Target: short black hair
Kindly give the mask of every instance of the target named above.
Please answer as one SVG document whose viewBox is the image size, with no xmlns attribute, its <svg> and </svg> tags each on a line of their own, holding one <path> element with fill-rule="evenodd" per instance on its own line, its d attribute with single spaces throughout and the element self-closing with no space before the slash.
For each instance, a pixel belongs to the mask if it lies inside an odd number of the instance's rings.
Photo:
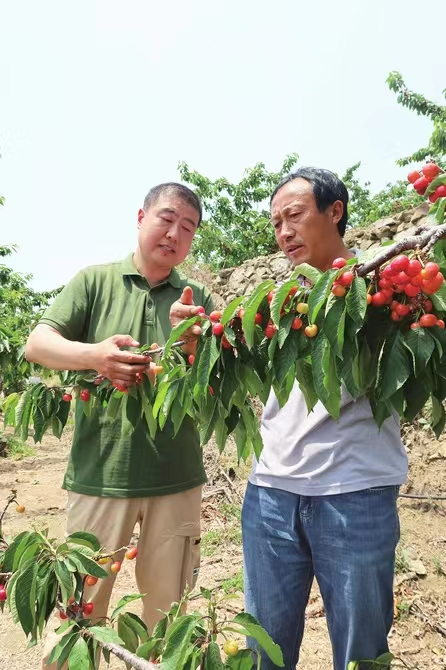
<svg viewBox="0 0 446 670">
<path fill-rule="evenodd" d="M 298 178 L 304 179 L 311 183 L 316 202 L 316 206 L 320 212 L 325 212 L 328 206 L 339 200 L 343 203 L 344 207 L 343 214 L 337 225 L 340 236 L 344 236 L 348 220 L 348 204 L 349 198 L 348 191 L 344 183 L 332 172 L 326 169 L 311 167 L 301 167 L 291 173 L 281 180 L 273 192 L 270 201 L 270 206 L 278 191 L 286 184 Z"/>
<path fill-rule="evenodd" d="M 166 182 L 158 185 L 150 189 L 144 200 L 143 208 L 145 212 L 162 196 L 171 196 L 179 198 L 196 210 L 199 215 L 198 227 L 202 221 L 202 207 L 201 202 L 197 195 L 189 188 L 182 184 L 174 182 Z"/>
</svg>

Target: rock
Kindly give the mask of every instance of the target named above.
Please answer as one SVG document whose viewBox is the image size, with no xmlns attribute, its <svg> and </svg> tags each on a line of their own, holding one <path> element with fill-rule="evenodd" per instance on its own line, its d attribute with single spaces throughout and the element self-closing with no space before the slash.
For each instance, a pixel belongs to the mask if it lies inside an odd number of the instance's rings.
<svg viewBox="0 0 446 670">
<path fill-rule="evenodd" d="M 427 215 L 429 208 L 429 204 L 426 202 L 418 206 L 413 212 L 411 218 L 411 222 L 414 223 L 418 222 L 420 219 Z"/>
<path fill-rule="evenodd" d="M 280 257 L 273 258 L 270 264 L 271 270 L 274 275 L 281 273 L 289 273 L 291 269 L 291 265 L 288 259 L 284 255 Z"/>
<path fill-rule="evenodd" d="M 228 286 L 230 288 L 234 290 L 232 291 L 238 292 L 243 285 L 245 285 L 247 277 L 246 278 L 245 268 L 244 264 L 240 267 L 235 269 L 231 275 L 229 279 Z"/>
<path fill-rule="evenodd" d="M 249 266 L 245 266 L 245 275 L 248 279 L 249 278 L 255 273 L 255 267 L 252 265 L 247 265 Z"/>
<path fill-rule="evenodd" d="M 404 211 L 399 214 L 396 217 L 399 222 L 403 222 L 403 223 L 411 221 L 412 216 L 412 212 L 410 211 Z"/>
<path fill-rule="evenodd" d="M 394 241 L 398 241 L 400 240 L 411 236 L 414 235 L 415 231 L 418 227 L 418 223 L 416 226 L 411 226 L 397 233 L 394 238 Z"/>
<path fill-rule="evenodd" d="M 232 273 L 234 269 L 235 268 L 225 268 L 227 269 L 222 269 L 218 274 L 219 277 L 223 279 L 227 279 Z"/>
<path fill-rule="evenodd" d="M 411 572 L 415 572 L 418 576 L 423 576 L 427 575 L 427 571 L 424 565 L 420 559 L 416 559 L 412 560 L 408 561 L 409 568 Z"/>
</svg>

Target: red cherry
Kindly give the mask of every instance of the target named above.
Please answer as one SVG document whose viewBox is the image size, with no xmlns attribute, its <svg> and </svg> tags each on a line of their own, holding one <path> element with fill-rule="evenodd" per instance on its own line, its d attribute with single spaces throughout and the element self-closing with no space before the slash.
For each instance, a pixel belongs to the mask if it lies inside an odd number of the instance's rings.
<svg viewBox="0 0 446 670">
<path fill-rule="evenodd" d="M 137 548 L 135 547 L 130 547 L 125 554 L 125 558 L 129 560 L 134 560 L 136 557 L 138 553 Z"/>
<path fill-rule="evenodd" d="M 292 322 L 291 328 L 294 330 L 298 330 L 302 328 L 303 323 L 301 319 L 299 317 L 295 317 Z"/>
<path fill-rule="evenodd" d="M 289 295 L 291 297 L 295 295 L 298 289 L 297 285 L 290 288 Z"/>
<path fill-rule="evenodd" d="M 420 328 L 420 323 L 418 322 L 413 322 L 410 326 L 411 329 L 414 330 Z"/>
<path fill-rule="evenodd" d="M 437 195 L 436 190 L 435 192 L 430 194 L 429 196 L 429 200 L 433 205 L 436 202 L 439 196 Z"/>
<path fill-rule="evenodd" d="M 391 314 L 391 319 L 394 321 L 399 321 L 403 318 L 395 311 L 392 311 Z"/>
<path fill-rule="evenodd" d="M 214 311 L 209 315 L 209 319 L 213 322 L 215 323 L 217 322 L 221 319 L 222 313 L 219 311 Z"/>
<path fill-rule="evenodd" d="M 382 270 L 381 275 L 383 278 L 388 279 L 392 279 L 396 273 L 393 269 L 391 265 L 388 265 Z"/>
<path fill-rule="evenodd" d="M 90 393 L 87 389 L 83 389 L 80 393 L 80 399 L 85 402 L 88 402 L 90 398 Z"/>
<path fill-rule="evenodd" d="M 439 174 L 441 170 L 439 166 L 434 163 L 427 163 L 422 169 L 423 174 L 426 179 L 430 181 L 431 181 Z"/>
<path fill-rule="evenodd" d="M 214 389 L 210 386 L 208 386 L 208 389 L 211 396 L 214 396 L 215 394 L 215 393 Z"/>
<path fill-rule="evenodd" d="M 406 304 L 397 303 L 399 304 L 396 306 L 395 311 L 398 315 L 402 317 L 407 316 L 410 312 L 410 307 Z"/>
<path fill-rule="evenodd" d="M 396 285 L 404 286 L 405 285 L 410 282 L 410 279 L 405 272 L 400 272 L 395 276 L 394 280 Z"/>
<path fill-rule="evenodd" d="M 225 335 L 223 335 L 222 340 L 222 347 L 225 349 L 231 349 L 232 347 L 231 343 L 228 340 Z"/>
<path fill-rule="evenodd" d="M 420 287 L 416 286 L 415 286 L 411 283 L 410 283 L 405 286 L 404 291 L 408 297 L 415 297 L 419 294 L 420 290 Z"/>
<path fill-rule="evenodd" d="M 121 569 L 121 562 L 117 561 L 115 563 L 114 561 L 110 567 L 110 571 L 114 574 L 118 573 Z"/>
<path fill-rule="evenodd" d="M 398 273 L 403 272 L 405 271 L 409 264 L 409 260 L 407 256 L 403 255 L 401 255 L 394 258 L 391 263 L 391 267 L 394 273 Z"/>
<path fill-rule="evenodd" d="M 62 396 L 62 400 L 66 402 L 71 402 L 72 400 L 72 395 L 67 393 L 66 393 Z"/>
<path fill-rule="evenodd" d="M 423 307 L 425 312 L 431 312 L 433 308 L 433 304 L 431 300 L 430 299 L 426 299 L 423 303 Z"/>
<path fill-rule="evenodd" d="M 413 185 L 415 190 L 416 190 L 419 195 L 424 195 L 424 194 L 426 190 L 429 185 L 429 180 L 424 177 L 422 177 L 416 181 Z"/>
<path fill-rule="evenodd" d="M 344 297 L 346 294 L 346 288 L 343 286 L 337 283 L 335 283 L 332 288 L 331 291 L 334 296 L 339 297 Z"/>
<path fill-rule="evenodd" d="M 93 611 L 94 607 L 94 605 L 92 602 L 88 602 L 84 604 L 82 610 L 84 615 L 87 616 L 91 615 Z"/>
<path fill-rule="evenodd" d="M 442 329 L 445 329 L 445 323 L 442 319 L 438 319 L 436 325 Z"/>
<path fill-rule="evenodd" d="M 420 325 L 423 327 L 432 327 L 437 324 L 437 319 L 436 315 L 432 314 L 428 313 L 430 314 L 423 314 L 420 319 Z"/>
<path fill-rule="evenodd" d="M 201 316 L 204 316 L 205 314 L 205 310 L 203 306 L 199 306 L 197 309 L 197 314 Z"/>
<path fill-rule="evenodd" d="M 192 354 L 190 354 L 188 358 L 188 362 L 191 366 L 193 365 L 195 360 L 195 356 Z"/>
<path fill-rule="evenodd" d="M 256 313 L 255 318 L 255 324 L 257 325 L 261 325 L 263 321 L 263 317 L 261 313 Z"/>
<path fill-rule="evenodd" d="M 341 269 L 345 266 L 347 262 L 345 258 L 339 257 L 334 260 L 332 264 L 332 267 L 336 269 Z"/>
<path fill-rule="evenodd" d="M 268 293 L 267 298 L 268 302 L 271 303 L 274 297 L 274 293 L 275 293 L 273 290 Z"/>
<path fill-rule="evenodd" d="M 391 280 L 387 278 L 383 277 L 383 278 L 379 280 L 378 284 L 381 289 L 391 289 L 393 285 Z"/>
<path fill-rule="evenodd" d="M 423 280 L 422 288 L 423 292 L 429 295 L 437 292 L 441 287 L 443 283 L 444 277 L 440 271 L 435 278 L 430 280 Z"/>
<path fill-rule="evenodd" d="M 385 305 L 387 299 L 384 293 L 379 291 L 372 295 L 372 304 L 376 307 L 380 307 L 384 305 Z"/>
<path fill-rule="evenodd" d="M 224 330 L 224 326 L 220 323 L 215 323 L 213 326 L 212 331 L 215 336 L 219 337 L 223 334 Z"/>
<path fill-rule="evenodd" d="M 89 586 L 94 586 L 98 582 L 98 578 L 90 575 L 86 577 L 86 585 Z"/>
<path fill-rule="evenodd" d="M 372 295 L 368 293 L 367 296 L 367 305 L 370 305 L 372 303 L 373 299 L 372 300 Z"/>
<path fill-rule="evenodd" d="M 411 183 L 412 184 L 420 178 L 421 178 L 421 176 L 420 172 L 416 171 L 413 171 L 409 173 L 407 178 L 410 184 Z"/>
<path fill-rule="evenodd" d="M 273 338 L 275 334 L 277 329 L 275 325 L 271 322 L 269 322 L 266 327 L 265 330 L 265 335 L 268 339 L 272 339 Z"/>
<path fill-rule="evenodd" d="M 443 185 L 438 186 L 434 193 L 435 193 L 436 197 L 439 198 L 446 197 L 446 184 L 441 184 Z"/>
<path fill-rule="evenodd" d="M 423 280 L 421 274 L 417 274 L 416 276 L 411 278 L 411 283 L 416 286 L 422 286 Z"/>
<path fill-rule="evenodd" d="M 416 259 L 411 259 L 413 260 L 410 260 L 405 272 L 408 276 L 412 278 L 419 274 L 422 268 L 420 261 Z"/>
<path fill-rule="evenodd" d="M 68 619 L 68 615 L 63 611 L 60 610 L 58 613 L 61 620 L 65 620 Z"/>
<path fill-rule="evenodd" d="M 437 275 L 439 271 L 439 267 L 437 263 L 432 262 L 428 262 L 425 266 L 421 271 L 420 273 L 423 279 L 427 279 L 428 280 L 432 279 Z"/>
<path fill-rule="evenodd" d="M 349 286 L 351 285 L 353 281 L 355 276 L 353 272 L 349 271 L 346 271 L 341 275 L 337 281 L 343 286 Z"/>
</svg>

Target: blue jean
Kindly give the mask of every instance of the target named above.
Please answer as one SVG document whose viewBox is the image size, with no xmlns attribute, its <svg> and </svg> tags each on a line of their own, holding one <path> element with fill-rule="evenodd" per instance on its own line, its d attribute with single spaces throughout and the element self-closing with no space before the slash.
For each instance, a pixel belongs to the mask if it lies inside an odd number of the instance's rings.
<svg viewBox="0 0 446 670">
<path fill-rule="evenodd" d="M 283 651 L 285 670 L 295 670 L 304 631 L 305 612 L 314 576 L 322 594 L 333 652 L 334 670 L 345 670 L 349 661 L 375 658 L 388 650 L 387 636 L 393 622 L 393 583 L 395 551 L 399 538 L 399 524 L 397 508 L 398 486 L 369 489 L 345 494 L 307 497 L 276 489 L 256 486 L 248 483 L 242 514 L 243 545 L 245 568 L 245 610 L 255 616 Z M 262 670 L 271 670 L 277 667 L 267 656 L 262 656 Z M 256 645 L 249 639 L 250 647 Z"/>
</svg>

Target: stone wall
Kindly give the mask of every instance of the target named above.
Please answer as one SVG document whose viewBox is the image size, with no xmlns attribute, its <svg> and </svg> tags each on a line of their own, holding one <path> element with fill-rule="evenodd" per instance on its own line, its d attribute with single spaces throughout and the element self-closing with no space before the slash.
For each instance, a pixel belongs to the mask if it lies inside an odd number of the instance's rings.
<svg viewBox="0 0 446 670">
<path fill-rule="evenodd" d="M 260 283 L 266 279 L 271 278 L 277 283 L 287 278 L 291 270 L 291 266 L 287 258 L 281 251 L 273 255 L 260 257 L 247 261 L 241 267 L 224 269 L 219 272 L 213 282 L 212 291 L 226 303 L 238 296 L 249 294 Z M 378 247 L 384 242 L 391 240 L 395 241 L 412 235 L 419 226 L 427 223 L 428 204 L 424 203 L 415 209 L 401 212 L 393 216 L 379 220 L 367 227 L 349 229 L 345 236 L 345 241 L 348 247 L 352 249 L 358 248 L 364 251 Z"/>
</svg>

